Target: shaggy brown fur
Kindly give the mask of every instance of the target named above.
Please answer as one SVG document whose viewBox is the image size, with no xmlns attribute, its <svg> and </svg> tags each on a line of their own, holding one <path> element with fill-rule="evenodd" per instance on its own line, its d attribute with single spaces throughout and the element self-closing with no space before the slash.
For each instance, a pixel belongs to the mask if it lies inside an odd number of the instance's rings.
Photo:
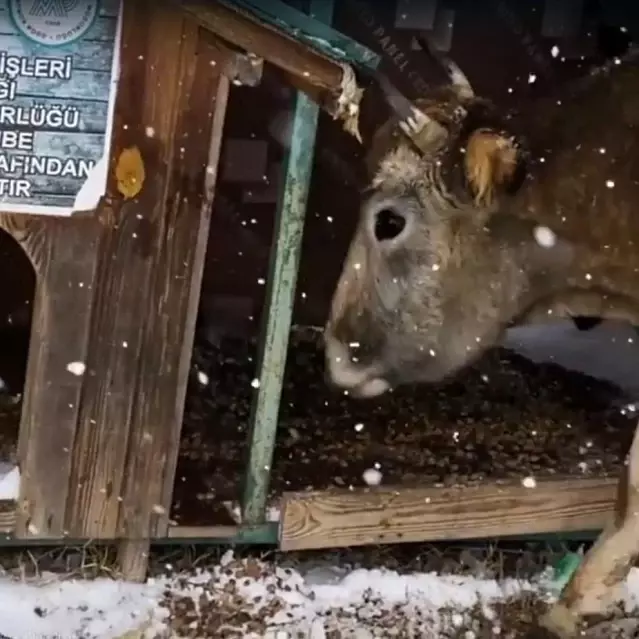
<svg viewBox="0 0 639 639">
<path fill-rule="evenodd" d="M 513 117 L 501 115 L 488 102 L 443 89 L 416 103 L 422 112 L 446 128 L 442 135 L 405 134 L 391 121 L 375 134 L 368 159 L 373 194 L 362 208 L 361 221 L 345 263 L 326 330 L 327 368 L 334 383 L 364 397 L 377 394 L 393 385 L 441 380 L 468 365 L 486 349 L 499 341 L 508 325 L 550 315 L 581 315 L 628 318 L 639 326 L 639 55 L 582 80 L 558 96 L 532 104 L 526 112 Z M 612 522 L 543 623 L 562 639 L 575 635 L 581 615 L 602 611 L 639 552 L 639 439 L 637 435 L 622 488 L 633 500 L 618 503 L 619 518 Z M 377 232 L 382 221 L 392 221 L 395 233 Z M 349 347 L 354 342 L 365 356 L 350 357 Z M 466 116 L 454 118 L 462 105 Z"/>
</svg>

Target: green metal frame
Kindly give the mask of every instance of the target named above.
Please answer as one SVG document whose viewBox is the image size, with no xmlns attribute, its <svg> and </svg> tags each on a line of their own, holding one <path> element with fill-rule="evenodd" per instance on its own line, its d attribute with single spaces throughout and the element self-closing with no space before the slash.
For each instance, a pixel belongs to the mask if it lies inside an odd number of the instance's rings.
<svg viewBox="0 0 639 639">
<path fill-rule="evenodd" d="M 238 7 L 252 14 L 264 23 L 286 32 L 296 39 L 305 43 L 335 60 L 376 68 L 380 60 L 380 56 L 363 45 L 330 27 L 333 17 L 334 0 L 310 0 L 310 16 L 279 0 L 223 0 L 223 4 Z"/>
<path fill-rule="evenodd" d="M 274 228 L 274 242 L 271 251 L 264 325 L 258 361 L 259 382 L 252 408 L 249 442 L 249 454 L 241 509 L 243 526 L 252 527 L 265 523 L 268 491 L 276 436 L 282 386 L 286 362 L 300 256 L 308 194 L 312 171 L 319 107 L 301 92 L 297 92 L 290 146 L 285 164 L 286 174 Z M 311 13 L 328 25 L 332 22 L 333 0 L 311 0 Z"/>
</svg>

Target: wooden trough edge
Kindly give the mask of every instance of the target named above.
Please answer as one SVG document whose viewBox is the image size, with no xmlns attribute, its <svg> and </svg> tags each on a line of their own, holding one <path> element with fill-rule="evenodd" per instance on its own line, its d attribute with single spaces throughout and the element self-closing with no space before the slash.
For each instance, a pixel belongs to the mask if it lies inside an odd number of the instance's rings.
<svg viewBox="0 0 639 639">
<path fill-rule="evenodd" d="M 490 538 L 601 530 L 613 515 L 617 483 L 617 478 L 572 478 L 538 479 L 534 488 L 527 488 L 519 482 L 494 482 L 462 487 L 392 487 L 288 493 L 283 494 L 280 522 L 280 549 L 289 551 L 379 544 Z"/>
<path fill-rule="evenodd" d="M 472 486 L 450 487 L 402 487 L 366 488 L 284 493 L 282 497 L 279 530 L 279 548 L 285 551 L 396 543 L 493 538 L 601 530 L 614 513 L 617 478 L 566 478 L 538 479 L 534 488 L 527 488 L 519 482 L 487 482 Z M 183 526 L 169 527 L 168 539 L 235 539 L 243 528 L 239 525 Z M 17 502 L 0 500 L 0 534 L 13 535 L 17 516 Z"/>
</svg>

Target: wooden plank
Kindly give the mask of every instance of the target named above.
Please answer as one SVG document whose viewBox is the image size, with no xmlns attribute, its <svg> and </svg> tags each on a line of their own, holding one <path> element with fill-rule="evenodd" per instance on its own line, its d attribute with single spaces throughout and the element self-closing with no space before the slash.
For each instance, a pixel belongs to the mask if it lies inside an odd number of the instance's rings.
<svg viewBox="0 0 639 639">
<path fill-rule="evenodd" d="M 390 543 L 482 538 L 562 532 L 572 532 L 602 529 L 613 515 L 617 480 L 612 478 L 565 479 L 538 480 L 535 488 L 527 488 L 519 483 L 499 484 L 495 483 L 456 488 L 394 487 L 371 489 L 330 491 L 284 494 L 279 544 L 282 550 L 294 550 Z"/>
<path fill-rule="evenodd" d="M 343 65 L 330 56 L 342 57 L 342 63 L 355 61 L 375 69 L 379 62 L 379 56 L 370 50 L 338 33 L 326 25 L 284 3 L 278 3 L 278 8 L 266 2 L 253 3 L 251 12 L 236 4 L 228 6 L 221 2 L 204 2 L 197 0 L 172 0 L 193 20 L 200 26 L 224 41 L 262 58 L 285 73 L 287 82 L 297 89 L 305 93 L 324 110 L 335 117 L 339 117 L 349 127 L 353 126 L 352 118 L 345 113 L 342 100 L 346 97 L 358 106 L 359 98 L 351 87 L 345 88 L 342 84 L 345 78 Z M 295 37 L 284 31 L 286 21 L 271 13 L 282 10 L 288 17 L 304 23 L 312 30 L 332 34 L 332 38 L 314 36 L 303 28 L 290 28 L 292 23 L 288 23 L 289 30 Z"/>
<path fill-rule="evenodd" d="M 78 220 L 3 215 L 0 224 L 17 239 L 29 256 L 36 270 L 37 282 L 26 381 L 18 448 L 18 454 L 21 471 L 21 490 L 16 535 L 25 537 L 60 538 L 65 534 L 64 518 L 76 424 L 84 378 L 66 369 L 71 362 L 85 362 L 86 358 L 98 240 L 100 229 L 97 220 L 86 219 Z"/>
<path fill-rule="evenodd" d="M 150 1 L 124 3 L 121 66 L 107 194 L 101 216 L 112 222 L 102 237 L 95 295 L 96 305 L 91 330 L 89 368 L 74 448 L 70 501 L 67 513 L 67 530 L 70 537 L 104 539 L 117 537 L 133 408 L 138 394 L 137 385 L 147 319 L 149 292 L 152 285 L 155 248 L 161 235 L 167 184 L 172 168 L 178 101 L 184 76 L 182 54 L 184 21 L 178 14 Z M 139 148 L 145 167 L 146 179 L 137 198 L 125 200 L 119 193 L 115 176 L 115 167 L 122 151 L 132 146 Z M 163 349 L 161 338 L 155 347 Z"/>
<path fill-rule="evenodd" d="M 202 27 L 230 43 L 255 54 L 277 67 L 299 78 L 307 78 L 312 85 L 339 94 L 343 71 L 339 64 L 292 37 L 270 26 L 259 22 L 247 12 L 218 3 L 202 2 L 190 0 L 180 2 L 181 9 Z"/>
<path fill-rule="evenodd" d="M 224 525 L 214 526 L 173 526 L 169 527 L 167 535 L 163 537 L 157 537 L 151 540 L 151 541 L 160 543 L 168 538 L 171 539 L 183 539 L 187 541 L 191 539 L 231 539 L 235 538 L 241 533 L 241 526 Z M 0 500 L 0 535 L 12 536 L 15 530 L 15 526 L 17 521 L 17 502 L 10 500 Z"/>
<path fill-rule="evenodd" d="M 209 228 L 230 81 L 225 75 L 212 73 L 218 51 L 198 33 L 199 29 L 190 21 L 184 24 L 183 44 L 180 70 L 174 76 L 179 82 L 179 112 L 167 142 L 173 145 L 174 155 L 159 230 L 153 245 L 153 281 L 151 285 L 138 385 L 133 415 L 119 530 L 122 537 L 137 540 L 166 536 L 177 462 L 183 413 Z M 145 568 L 139 561 L 141 555 L 135 542 L 121 545 L 120 562 L 122 571 L 131 578 L 143 577 Z"/>
</svg>

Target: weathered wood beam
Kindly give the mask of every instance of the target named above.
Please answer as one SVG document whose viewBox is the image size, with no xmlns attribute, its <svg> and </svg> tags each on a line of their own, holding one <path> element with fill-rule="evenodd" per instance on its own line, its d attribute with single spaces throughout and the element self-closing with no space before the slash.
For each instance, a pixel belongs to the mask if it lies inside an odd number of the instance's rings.
<svg viewBox="0 0 639 639">
<path fill-rule="evenodd" d="M 332 60 L 286 34 L 260 22 L 248 13 L 237 9 L 232 9 L 218 2 L 201 2 L 188 0 L 177 3 L 182 10 L 200 26 L 228 42 L 260 57 L 277 67 L 295 76 L 308 78 L 311 83 L 330 91 L 339 93 L 344 72 L 340 64 Z"/>
<path fill-rule="evenodd" d="M 166 537 L 177 463 L 184 406 L 192 355 L 196 319 L 229 92 L 229 80 L 224 74 L 212 72 L 218 65 L 216 48 L 211 47 L 200 29 L 190 20 L 180 20 L 179 12 L 156 7 L 152 0 L 147 0 L 151 13 L 151 38 L 146 60 L 153 60 L 160 82 L 148 83 L 146 96 L 155 108 L 142 109 L 142 123 L 150 122 L 153 115 L 163 116 L 155 130 L 159 147 L 167 152 L 166 162 L 157 167 L 164 174 L 151 198 L 155 208 L 155 218 L 149 233 L 148 258 L 151 274 L 148 288 L 140 353 L 135 403 L 131 415 L 129 442 L 118 529 L 122 538 L 118 556 L 122 572 L 130 578 L 144 579 L 146 564 L 146 550 L 151 537 Z M 132 140 L 144 145 L 144 129 L 131 127 Z M 178 49 L 165 51 L 159 44 L 163 40 L 180 42 Z"/>
<path fill-rule="evenodd" d="M 568 583 L 560 598 L 541 619 L 541 625 L 559 639 L 571 639 L 580 635 L 580 625 L 586 615 L 605 615 L 621 597 L 622 588 L 627 576 L 639 556 L 639 424 L 636 429 L 626 464 L 623 468 L 618 486 L 614 515 L 609 517 L 607 525 L 595 543 L 586 554 L 583 561 Z"/>
<path fill-rule="evenodd" d="M 97 218 L 39 218 L 34 216 L 16 215 L 3 217 L 2 226 L 16 238 L 29 256 L 36 271 L 37 283 L 25 390 L 18 446 L 21 483 L 16 535 L 23 538 L 62 538 L 66 533 L 65 511 L 73 485 L 80 481 L 73 476 L 73 452 L 77 429 L 76 424 L 81 408 L 85 377 L 69 373 L 68 365 L 72 362 L 85 363 L 88 359 L 93 290 L 99 257 L 99 240 L 103 232 Z"/>
<path fill-rule="evenodd" d="M 386 488 L 285 493 L 282 500 L 280 546 L 282 550 L 294 550 L 390 543 L 487 538 L 565 532 L 601 530 L 613 516 L 617 481 L 613 478 L 562 479 L 538 480 L 536 488 L 528 488 L 519 483 L 483 483 L 476 486 L 443 488 L 394 486 Z"/>
<path fill-rule="evenodd" d="M 291 84 L 308 95 L 335 118 L 343 121 L 345 130 L 359 138 L 357 122 L 362 91 L 357 85 L 354 73 L 349 66 L 331 59 L 307 44 L 268 24 L 261 22 L 247 11 L 236 8 L 231 8 L 220 2 L 200 2 L 196 0 L 169 0 L 201 27 L 225 41 L 257 56 L 290 75 Z"/>
</svg>

